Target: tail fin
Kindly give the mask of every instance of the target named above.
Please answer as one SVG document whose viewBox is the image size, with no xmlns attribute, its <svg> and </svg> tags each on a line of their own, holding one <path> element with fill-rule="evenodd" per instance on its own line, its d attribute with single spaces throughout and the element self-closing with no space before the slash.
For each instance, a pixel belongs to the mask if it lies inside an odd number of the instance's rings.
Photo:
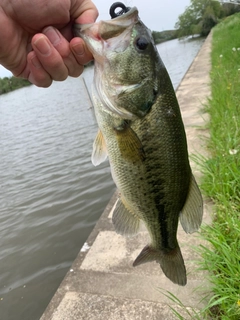
<svg viewBox="0 0 240 320">
<path fill-rule="evenodd" d="M 141 264 L 152 261 L 155 261 L 159 263 L 166 277 L 170 279 L 174 283 L 183 286 L 185 286 L 187 282 L 186 271 L 184 262 L 179 246 L 167 252 L 162 250 L 160 251 L 150 247 L 148 244 L 141 252 L 136 259 L 133 264 L 134 267 Z"/>
</svg>

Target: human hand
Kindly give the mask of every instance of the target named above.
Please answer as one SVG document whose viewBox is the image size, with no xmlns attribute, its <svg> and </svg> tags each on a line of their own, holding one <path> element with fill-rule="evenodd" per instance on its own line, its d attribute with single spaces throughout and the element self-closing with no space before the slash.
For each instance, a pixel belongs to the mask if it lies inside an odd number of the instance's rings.
<svg viewBox="0 0 240 320">
<path fill-rule="evenodd" d="M 53 80 L 60 81 L 65 80 L 68 76 L 77 77 L 82 73 L 85 64 L 91 60 L 92 56 L 81 38 L 73 38 L 72 26 L 75 22 L 81 24 L 94 22 L 98 16 L 98 12 L 94 4 L 89 0 L 20 0 L 16 1 L 2 0 L 0 3 L 0 64 L 12 72 L 14 76 L 26 78 L 32 83 L 41 87 L 46 87 L 50 86 Z"/>
</svg>

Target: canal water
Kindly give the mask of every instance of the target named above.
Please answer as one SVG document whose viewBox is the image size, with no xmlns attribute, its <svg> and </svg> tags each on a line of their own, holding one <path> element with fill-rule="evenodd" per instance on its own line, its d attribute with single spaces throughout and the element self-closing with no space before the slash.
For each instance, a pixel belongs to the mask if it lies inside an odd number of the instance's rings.
<svg viewBox="0 0 240 320">
<path fill-rule="evenodd" d="M 56 82 L 49 88 L 45 89 L 31 86 L 0 96 L 0 261 L 0 320 L 38 320 L 44 311 L 51 298 L 68 270 L 115 190 L 107 161 L 96 168 L 90 162 L 93 141 L 97 131 L 97 126 L 92 111 L 88 95 L 81 76 L 76 79 L 70 78 L 63 82 Z M 202 39 L 180 41 L 174 40 L 158 45 L 159 52 L 168 70 L 175 88 L 177 87 L 203 43 Z M 86 68 L 83 76 L 89 87 L 93 76 L 93 68 Z"/>
</svg>

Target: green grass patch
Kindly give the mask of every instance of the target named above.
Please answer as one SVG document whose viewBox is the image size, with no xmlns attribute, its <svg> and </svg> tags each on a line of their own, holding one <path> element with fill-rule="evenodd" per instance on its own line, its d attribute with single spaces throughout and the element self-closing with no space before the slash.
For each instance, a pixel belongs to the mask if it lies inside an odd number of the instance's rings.
<svg viewBox="0 0 240 320">
<path fill-rule="evenodd" d="M 203 171 L 201 189 L 205 196 L 212 199 L 214 204 L 212 225 L 202 226 L 200 237 L 207 241 L 206 247 L 202 245 L 195 250 L 203 257 L 199 263 L 199 269 L 208 271 L 213 295 L 204 298 L 204 302 L 209 301 L 202 311 L 187 307 L 169 291 L 161 292 L 174 303 L 174 307 L 170 306 L 175 316 L 180 320 L 191 319 L 201 320 L 206 319 L 229 320 L 240 320 L 240 314 L 240 13 L 225 19 L 213 29 L 213 36 L 211 58 L 212 62 L 211 79 L 211 97 L 207 103 L 206 110 L 210 116 L 208 127 L 210 134 L 208 145 L 210 157 L 206 158 L 196 155 L 194 159 Z"/>
<path fill-rule="evenodd" d="M 214 216 L 212 225 L 202 227 L 202 236 L 210 243 L 209 247 L 201 247 L 200 251 L 204 258 L 201 266 L 204 270 L 208 270 L 213 289 L 213 295 L 206 308 L 209 312 L 212 319 L 235 320 L 240 320 L 240 14 L 236 14 L 227 18 L 213 29 L 211 84 L 212 96 L 208 103 L 207 111 L 210 115 L 210 121 L 209 125 L 210 137 L 208 145 L 211 156 L 209 159 L 199 159 L 204 173 L 201 187 L 204 193 L 214 201 Z"/>
</svg>

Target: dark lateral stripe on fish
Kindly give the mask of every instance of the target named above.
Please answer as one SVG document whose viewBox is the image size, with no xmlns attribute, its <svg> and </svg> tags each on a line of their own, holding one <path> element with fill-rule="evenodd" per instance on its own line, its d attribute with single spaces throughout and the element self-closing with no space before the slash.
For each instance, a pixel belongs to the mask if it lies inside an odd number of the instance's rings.
<svg viewBox="0 0 240 320">
<path fill-rule="evenodd" d="M 157 216 L 159 223 L 160 228 L 162 243 L 162 247 L 165 248 L 169 248 L 169 241 L 168 243 L 169 235 L 167 223 L 167 215 L 165 211 L 165 206 L 161 204 L 157 203 L 159 204 L 156 203 L 156 205 L 158 212 L 158 218 Z M 159 199 L 159 198 L 160 197 L 156 198 Z"/>
</svg>

